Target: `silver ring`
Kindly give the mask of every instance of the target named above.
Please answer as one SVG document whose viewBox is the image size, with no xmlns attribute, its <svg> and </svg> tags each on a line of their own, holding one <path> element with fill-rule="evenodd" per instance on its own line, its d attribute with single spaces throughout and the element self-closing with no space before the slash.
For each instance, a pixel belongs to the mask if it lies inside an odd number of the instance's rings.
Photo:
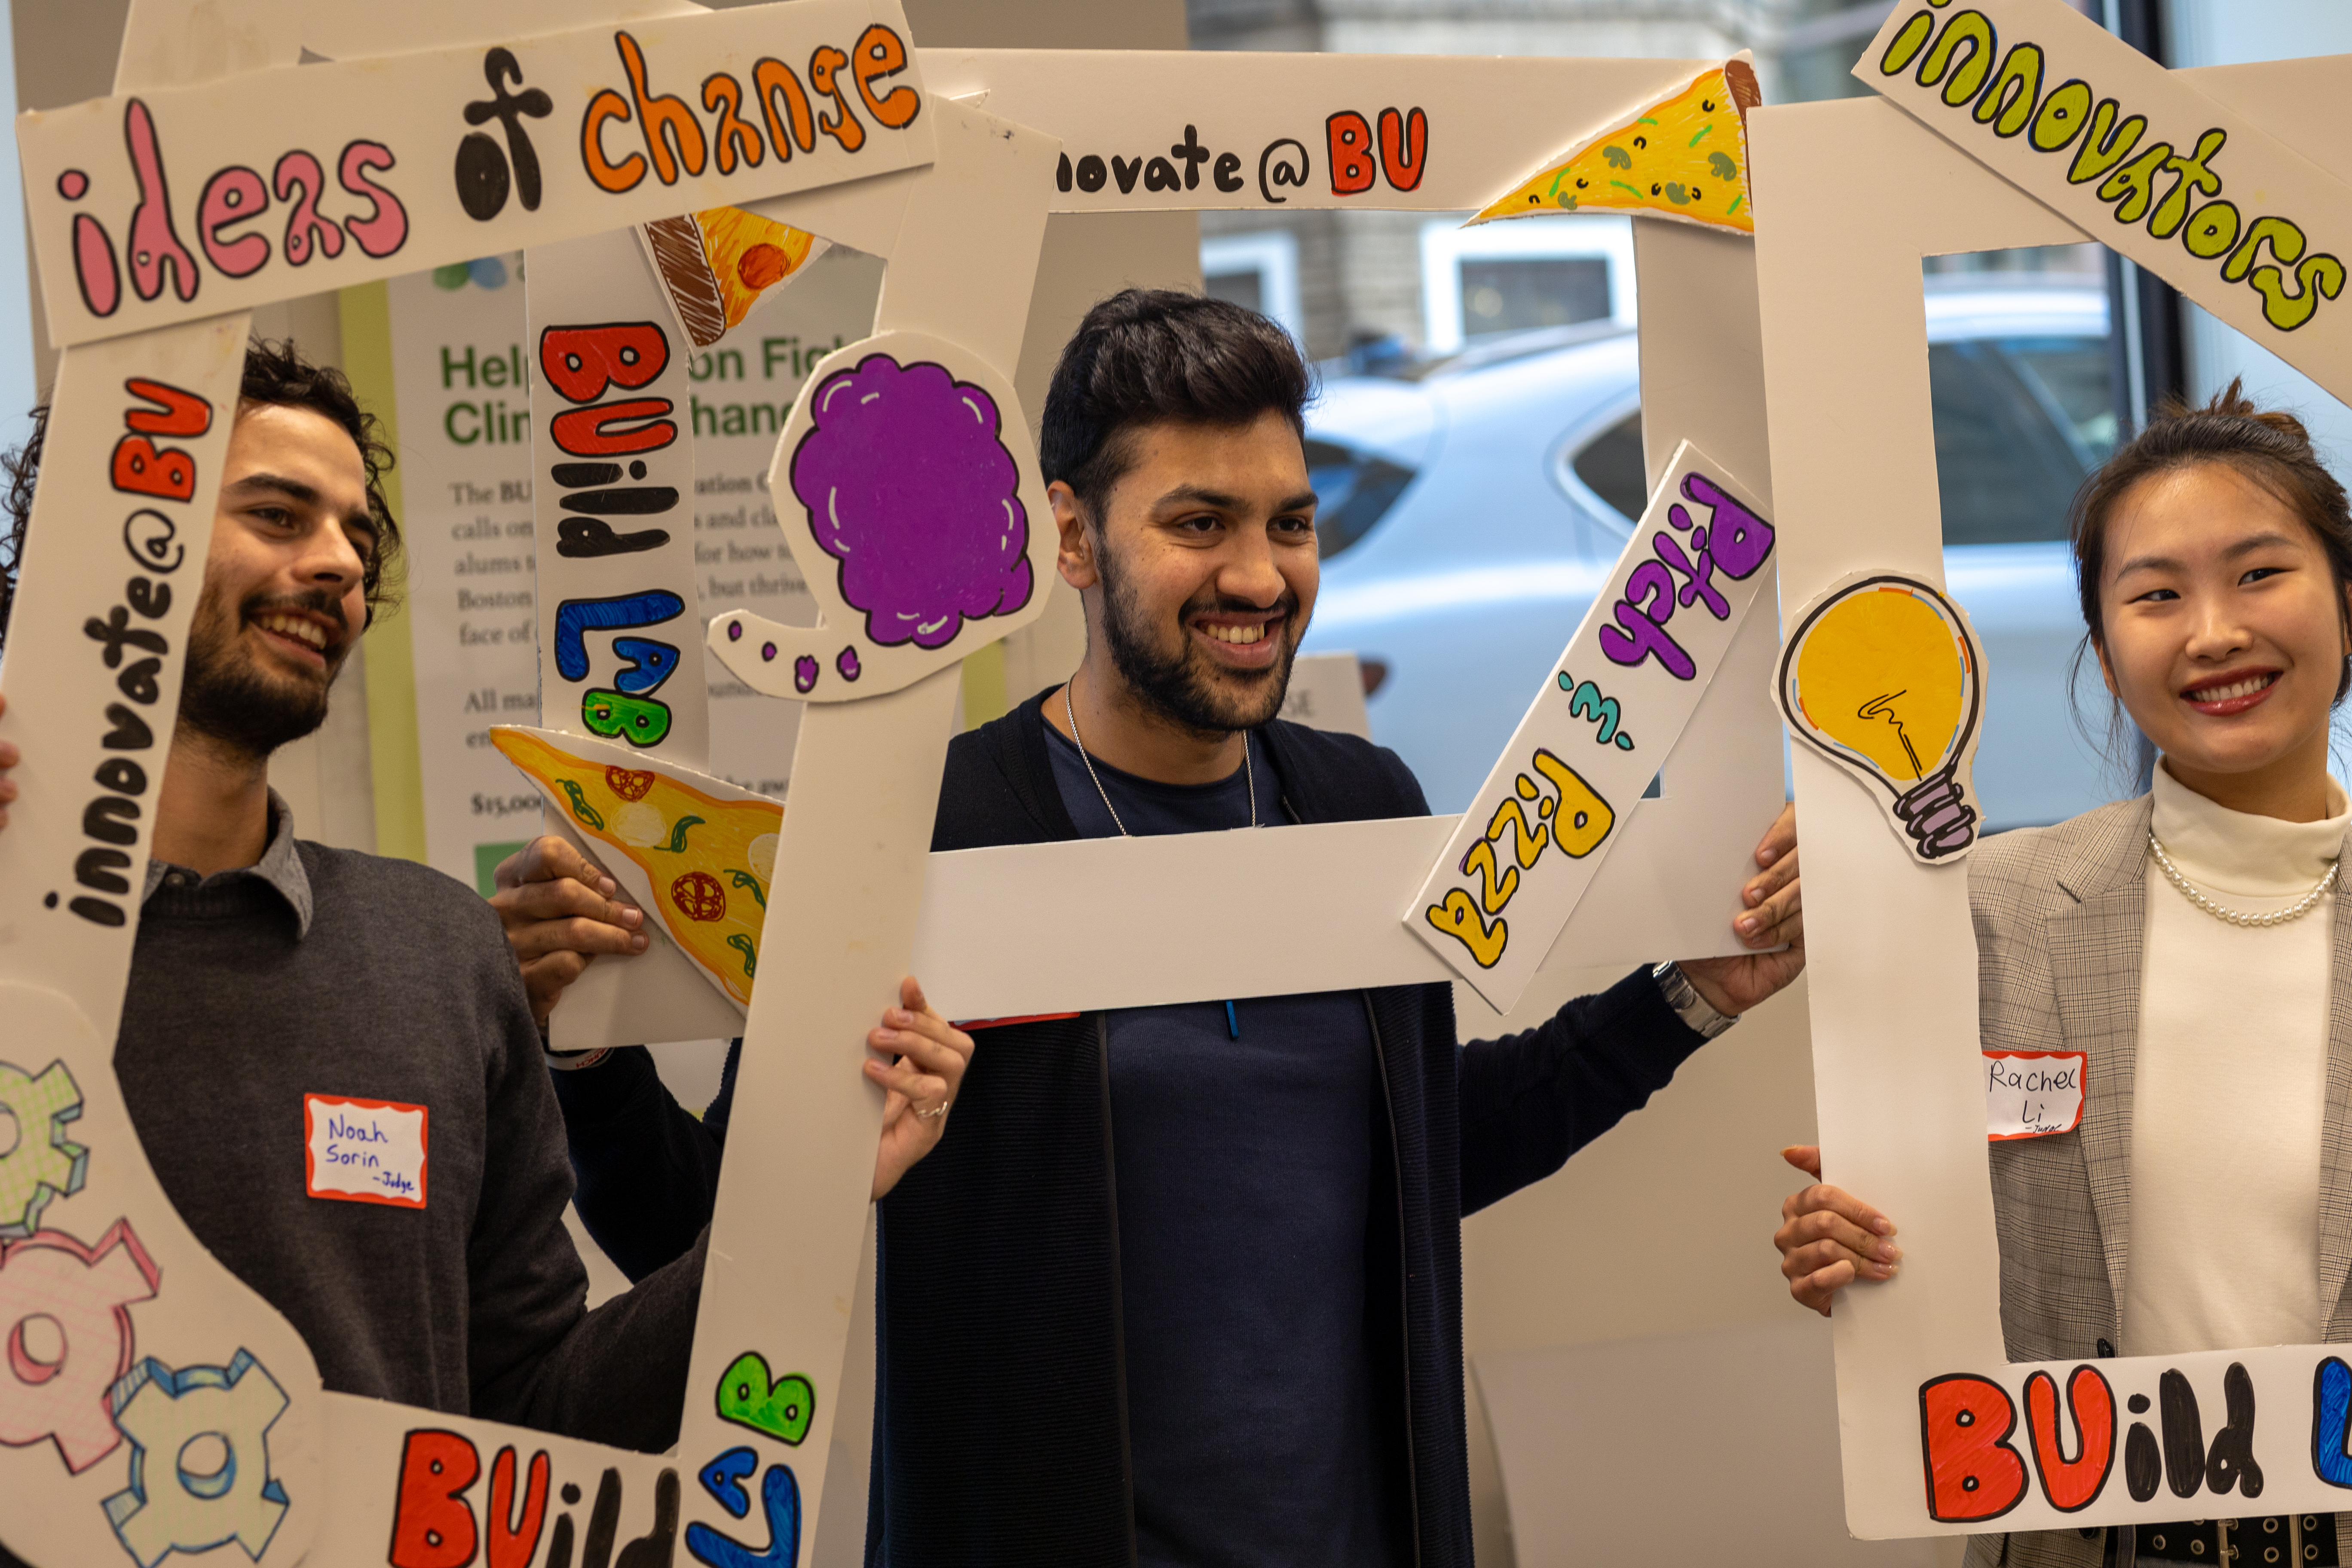
<svg viewBox="0 0 2352 1568">
<path fill-rule="evenodd" d="M 918 1119 L 929 1120 L 943 1117 L 950 1108 L 947 1101 L 928 1110 L 917 1110 L 914 1113 Z"/>
</svg>

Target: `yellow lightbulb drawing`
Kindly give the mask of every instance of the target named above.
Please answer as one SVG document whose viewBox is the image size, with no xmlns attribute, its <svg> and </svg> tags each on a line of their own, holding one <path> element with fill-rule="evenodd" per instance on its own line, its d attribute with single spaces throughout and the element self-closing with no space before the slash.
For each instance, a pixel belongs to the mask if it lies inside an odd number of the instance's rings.
<svg viewBox="0 0 2352 1568">
<path fill-rule="evenodd" d="M 1964 615 L 1937 589 L 1906 576 L 1874 574 L 1839 585 L 1808 606 L 1784 647 L 1777 684 L 1778 700 L 1792 732 L 1851 772 L 1887 790 L 1887 810 L 1918 859 L 1934 861 L 1965 851 L 1973 842 L 1979 816 L 1969 776 L 1982 701 L 1983 668 L 1980 651 Z"/>
</svg>

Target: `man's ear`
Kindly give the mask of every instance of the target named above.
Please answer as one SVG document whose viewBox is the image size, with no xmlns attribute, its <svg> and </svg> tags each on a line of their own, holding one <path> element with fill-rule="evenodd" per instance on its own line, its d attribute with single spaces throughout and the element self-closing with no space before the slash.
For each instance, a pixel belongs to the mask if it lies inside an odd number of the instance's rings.
<svg viewBox="0 0 2352 1568">
<path fill-rule="evenodd" d="M 1058 535 L 1057 563 L 1062 577 L 1073 588 L 1083 592 L 1100 581 L 1092 542 L 1079 501 L 1067 483 L 1057 479 L 1048 486 L 1047 496 L 1053 510 Z"/>
</svg>

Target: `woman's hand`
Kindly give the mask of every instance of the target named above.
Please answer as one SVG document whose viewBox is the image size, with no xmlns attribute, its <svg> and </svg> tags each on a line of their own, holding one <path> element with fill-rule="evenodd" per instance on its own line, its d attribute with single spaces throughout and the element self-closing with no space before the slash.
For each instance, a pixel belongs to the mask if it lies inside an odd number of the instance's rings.
<svg viewBox="0 0 2352 1568">
<path fill-rule="evenodd" d="M 877 1202 L 939 1142 L 974 1047 L 974 1041 L 929 1007 L 919 982 L 909 975 L 900 982 L 900 1007 L 886 1009 L 881 1023 L 867 1036 L 867 1048 L 884 1059 L 867 1059 L 862 1069 L 868 1079 L 887 1091 L 871 1197 Z"/>
<path fill-rule="evenodd" d="M 1773 1238 L 1782 1256 L 1781 1269 L 1794 1300 L 1827 1317 L 1835 1292 L 1856 1279 L 1885 1280 L 1895 1275 L 1903 1250 L 1892 1240 L 1896 1228 L 1884 1215 L 1839 1189 L 1819 1184 L 1820 1158 L 1818 1146 L 1790 1146 L 1781 1155 L 1791 1165 L 1815 1178 L 1815 1184 L 1789 1196 L 1782 1205 L 1782 1224 Z"/>
<path fill-rule="evenodd" d="M 1694 988 L 1721 1013 L 1736 1016 L 1783 989 L 1804 970 L 1805 955 L 1794 810 L 1791 803 L 1779 815 L 1754 853 L 1759 870 L 1741 889 L 1742 913 L 1732 923 L 1742 944 L 1752 950 L 1777 949 L 1720 958 L 1679 960 L 1678 965 Z"/>
</svg>

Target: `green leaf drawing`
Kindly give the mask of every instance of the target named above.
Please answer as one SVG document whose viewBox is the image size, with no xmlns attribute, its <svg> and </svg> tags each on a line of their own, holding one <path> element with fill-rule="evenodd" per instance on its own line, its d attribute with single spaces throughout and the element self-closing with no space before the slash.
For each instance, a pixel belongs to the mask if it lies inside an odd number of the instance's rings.
<svg viewBox="0 0 2352 1568">
<path fill-rule="evenodd" d="M 605 828 L 605 823 L 595 808 L 589 805 L 580 785 L 572 779 L 562 779 L 557 782 L 569 799 L 572 812 L 578 820 L 590 828 L 601 832 Z"/>
<path fill-rule="evenodd" d="M 740 932 L 730 935 L 726 945 L 741 954 L 744 973 L 747 979 L 755 979 L 756 949 L 751 938 Z"/>
<path fill-rule="evenodd" d="M 1711 133 L 1714 127 L 1711 121 L 1692 136 L 1687 145 L 1694 148 L 1704 139 Z"/>
<path fill-rule="evenodd" d="M 751 873 L 741 868 L 727 868 L 726 873 L 732 886 L 739 889 L 748 889 L 763 910 L 765 906 L 764 893 L 759 879 Z"/>
<path fill-rule="evenodd" d="M 686 849 L 688 830 L 694 826 L 702 825 L 705 819 L 693 816 L 687 816 L 679 819 L 674 828 L 668 843 L 655 847 L 666 852 L 679 853 Z"/>
</svg>

